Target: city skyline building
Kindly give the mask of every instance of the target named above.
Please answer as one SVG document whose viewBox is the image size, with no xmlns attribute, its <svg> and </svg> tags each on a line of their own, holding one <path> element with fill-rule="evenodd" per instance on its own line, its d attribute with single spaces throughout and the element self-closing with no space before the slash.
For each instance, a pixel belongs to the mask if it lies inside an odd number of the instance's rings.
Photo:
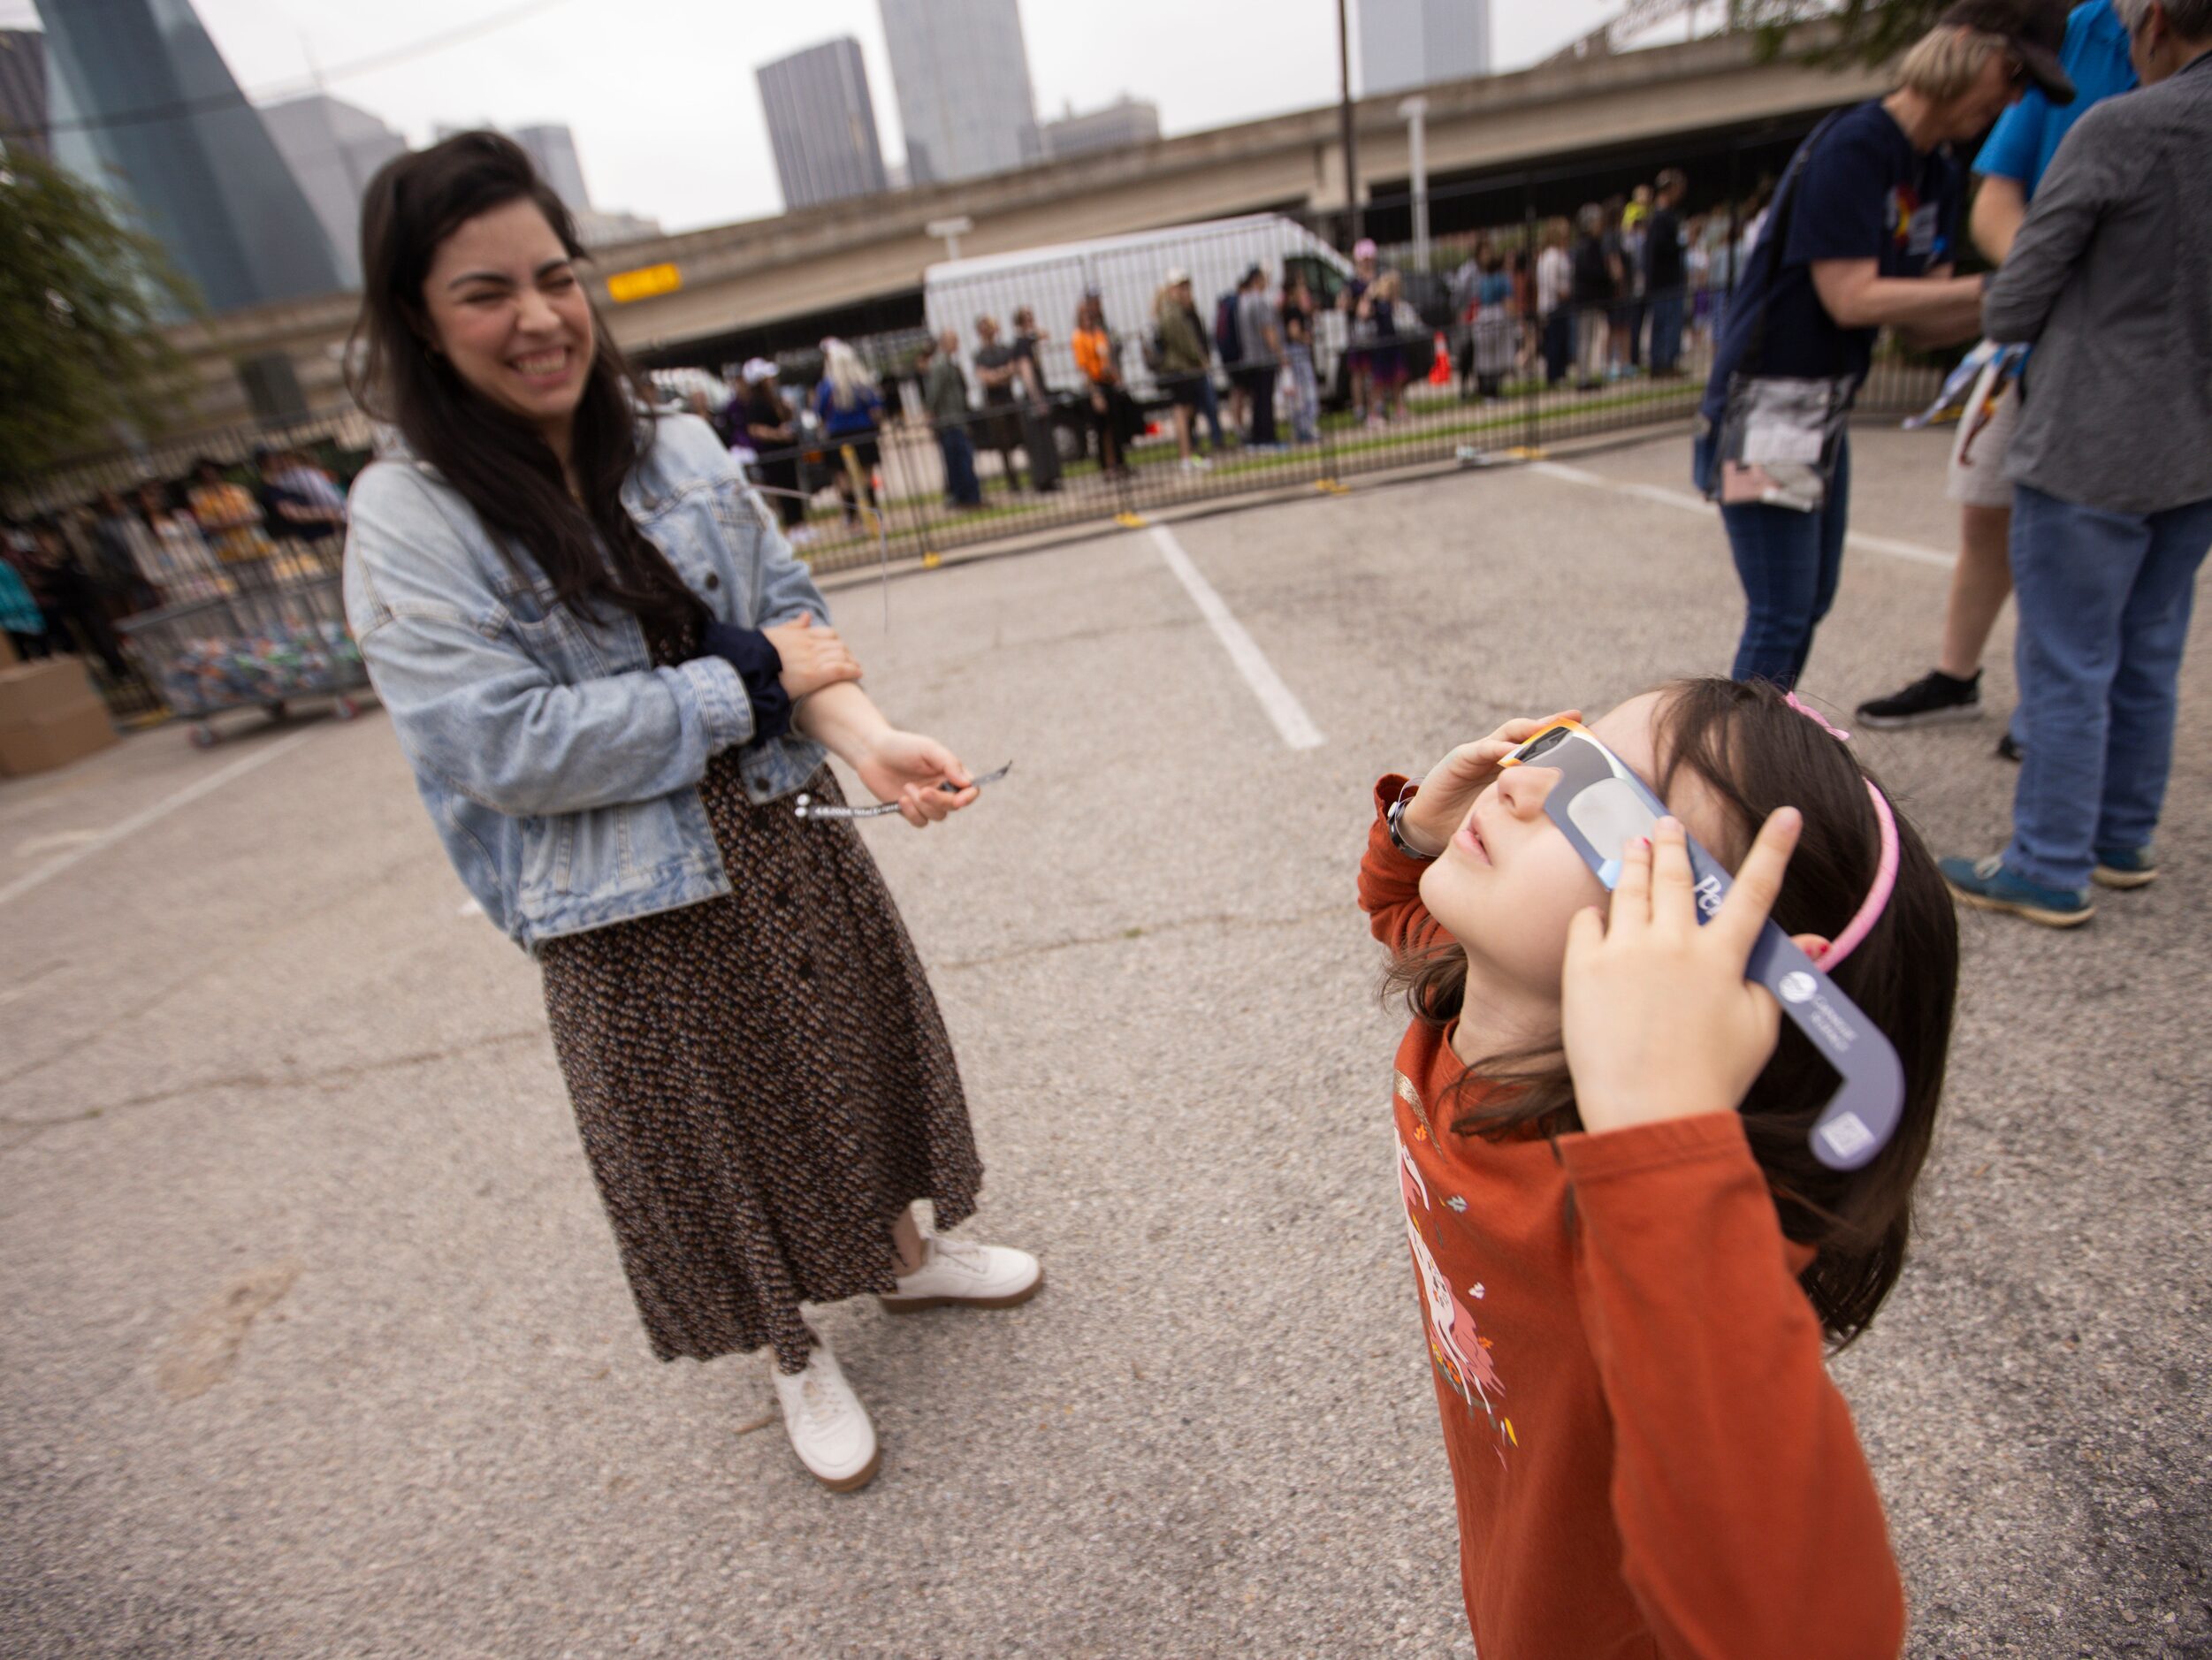
<svg viewBox="0 0 2212 1660">
<path fill-rule="evenodd" d="M 360 286 L 359 223 L 362 199 L 367 185 L 380 167 L 408 148 L 401 135 L 369 111 L 327 95 L 315 94 L 263 107 L 262 120 L 329 238 L 341 281 L 349 289 Z"/>
<path fill-rule="evenodd" d="M 586 249 L 594 251 L 664 235 L 664 229 L 658 218 L 625 212 L 585 209 L 572 212 L 578 239 Z"/>
<path fill-rule="evenodd" d="M 487 118 L 463 124 L 439 122 L 432 125 L 432 142 L 440 142 L 468 131 L 495 131 L 518 143 L 530 156 L 534 168 L 574 214 L 591 210 L 571 128 L 565 124 L 542 123 L 522 127 L 502 127 Z"/>
<path fill-rule="evenodd" d="M 1044 156 L 1055 159 L 1132 147 L 1157 141 L 1161 135 L 1158 107 L 1150 102 L 1134 99 L 1125 93 L 1114 103 L 1092 110 L 1078 112 L 1070 103 L 1061 117 L 1042 123 L 1040 131 Z"/>
<path fill-rule="evenodd" d="M 911 184 L 918 186 L 978 177 L 1033 164 L 1043 156 L 1018 0 L 879 0 Z"/>
<path fill-rule="evenodd" d="M 863 57 L 858 40 L 844 35 L 758 66 L 756 76 L 784 204 L 788 211 L 886 190 L 889 186 Z"/>
<path fill-rule="evenodd" d="M 50 156 L 45 42 L 41 34 L 32 30 L 0 29 L 0 148 L 19 147 L 40 156 Z"/>
<path fill-rule="evenodd" d="M 571 128 L 563 123 L 544 123 L 512 129 L 510 135 L 530 154 L 539 172 L 573 212 L 590 211 L 593 207 L 585 182 Z"/>
<path fill-rule="evenodd" d="M 1361 95 L 1378 96 L 1438 83 L 1490 74 L 1492 64 L 1490 0 L 1358 0 Z"/>
<path fill-rule="evenodd" d="M 215 311 L 326 293 L 343 287 L 330 239 L 257 113 L 248 103 L 188 0 L 36 0 L 47 44 L 49 116 L 56 160 L 127 206 Z"/>
</svg>

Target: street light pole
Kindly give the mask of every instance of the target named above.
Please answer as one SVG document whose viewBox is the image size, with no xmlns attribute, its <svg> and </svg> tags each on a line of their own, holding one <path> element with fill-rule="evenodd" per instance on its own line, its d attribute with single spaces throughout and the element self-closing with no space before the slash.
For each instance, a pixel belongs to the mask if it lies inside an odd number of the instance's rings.
<svg viewBox="0 0 2212 1660">
<path fill-rule="evenodd" d="M 1429 199 L 1425 160 L 1425 115 L 1429 107 L 1426 97 L 1417 95 L 1405 99 L 1399 107 L 1399 114 L 1409 122 L 1408 138 L 1415 260 L 1417 270 L 1428 270 L 1430 263 Z"/>
<path fill-rule="evenodd" d="M 1348 45 L 1347 0 L 1338 0 L 1340 75 L 1340 137 L 1348 217 L 1349 242 L 1356 243 L 1363 235 Z"/>
<path fill-rule="evenodd" d="M 973 220 L 966 215 L 929 221 L 926 226 L 926 233 L 931 237 L 943 240 L 947 246 L 947 261 L 957 262 L 960 257 L 958 237 L 974 229 Z"/>
</svg>

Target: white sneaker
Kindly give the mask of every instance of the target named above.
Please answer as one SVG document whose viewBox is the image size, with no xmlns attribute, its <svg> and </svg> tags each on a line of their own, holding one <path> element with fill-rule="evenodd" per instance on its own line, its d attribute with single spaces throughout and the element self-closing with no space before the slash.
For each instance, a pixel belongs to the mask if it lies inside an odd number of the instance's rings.
<svg viewBox="0 0 2212 1660">
<path fill-rule="evenodd" d="M 843 1376 L 838 1361 L 820 1334 L 805 1371 L 790 1375 L 770 1365 L 792 1449 L 808 1470 L 828 1490 L 843 1492 L 860 1489 L 874 1478 L 880 1465 L 880 1447 L 868 1414 Z"/>
<path fill-rule="evenodd" d="M 1211 461 L 1205 457 L 1193 456 L 1183 459 L 1180 469 L 1187 473 L 1199 473 L 1210 472 L 1212 466 Z"/>
<path fill-rule="evenodd" d="M 880 1296 L 879 1302 L 888 1313 L 906 1314 L 950 1305 L 1003 1309 L 1026 1302 L 1041 1288 L 1044 1275 L 1035 1257 L 1023 1251 L 947 1237 L 923 1232 L 924 1261 L 913 1273 L 896 1276 L 897 1293 Z"/>
</svg>

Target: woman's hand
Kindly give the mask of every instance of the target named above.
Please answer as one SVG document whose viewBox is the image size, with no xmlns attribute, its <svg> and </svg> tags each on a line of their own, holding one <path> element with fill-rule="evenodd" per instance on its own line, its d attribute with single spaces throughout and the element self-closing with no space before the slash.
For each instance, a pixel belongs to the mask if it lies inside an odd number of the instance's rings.
<svg viewBox="0 0 2212 1660">
<path fill-rule="evenodd" d="M 875 735 L 860 752 L 850 758 L 860 780 L 881 802 L 896 802 L 901 816 L 916 827 L 924 827 L 971 803 L 979 796 L 967 771 L 954 754 L 932 738 L 886 727 Z M 948 783 L 955 787 L 954 792 L 939 788 Z"/>
<path fill-rule="evenodd" d="M 783 666 L 778 680 L 794 704 L 827 685 L 861 679 L 862 669 L 833 628 L 816 626 L 812 613 L 803 613 L 793 621 L 767 628 L 761 631 L 776 649 Z"/>
<path fill-rule="evenodd" d="M 1410 845 L 1423 854 L 1440 852 L 1462 821 L 1476 796 L 1497 777 L 1501 759 L 1530 737 L 1558 720 L 1580 719 L 1579 711 L 1565 711 L 1542 720 L 1519 719 L 1506 722 L 1487 737 L 1453 749 L 1427 774 L 1400 819 L 1400 833 Z"/>
<path fill-rule="evenodd" d="M 1678 819 L 1661 819 L 1651 840 L 1627 843 L 1607 923 L 1594 906 L 1577 914 L 1570 925 L 1562 984 L 1562 1041 L 1582 1123 L 1593 1134 L 1737 1108 L 1776 1047 L 1781 1009 L 1769 992 L 1744 978 L 1748 958 L 1776 898 L 1803 821 L 1795 809 L 1782 808 L 1767 819 L 1713 919 L 1700 925 L 1684 831 Z"/>
</svg>

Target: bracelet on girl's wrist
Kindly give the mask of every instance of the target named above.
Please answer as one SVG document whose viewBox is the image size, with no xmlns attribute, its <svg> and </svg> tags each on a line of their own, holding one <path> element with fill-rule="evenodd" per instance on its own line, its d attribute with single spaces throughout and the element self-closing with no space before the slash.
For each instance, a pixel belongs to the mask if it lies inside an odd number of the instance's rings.
<svg viewBox="0 0 2212 1660">
<path fill-rule="evenodd" d="M 1432 861 L 1439 855 L 1419 850 L 1408 843 L 1402 832 L 1400 820 L 1413 794 L 1418 791 L 1422 780 L 1413 778 L 1403 785 L 1398 797 L 1385 811 L 1385 825 L 1392 844 L 1405 857 L 1422 862 Z"/>
</svg>

